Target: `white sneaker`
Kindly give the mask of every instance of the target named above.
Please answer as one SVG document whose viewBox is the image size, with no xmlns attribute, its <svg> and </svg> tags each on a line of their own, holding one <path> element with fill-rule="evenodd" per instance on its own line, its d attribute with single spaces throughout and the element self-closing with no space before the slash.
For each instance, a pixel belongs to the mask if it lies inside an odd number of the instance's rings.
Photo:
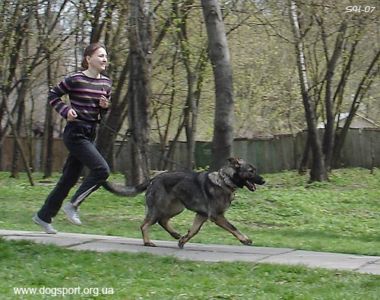
<svg viewBox="0 0 380 300">
<path fill-rule="evenodd" d="M 43 230 L 48 234 L 56 234 L 58 231 L 54 229 L 52 225 L 51 224 L 44 221 L 39 218 L 37 214 L 33 216 L 32 219 L 36 224 L 40 225 Z"/>
<path fill-rule="evenodd" d="M 82 225 L 82 223 L 79 217 L 78 210 L 78 208 L 73 205 L 73 204 L 69 202 L 70 203 L 65 204 L 63 208 L 63 210 L 65 213 L 67 217 L 70 222 L 76 225 Z"/>
</svg>

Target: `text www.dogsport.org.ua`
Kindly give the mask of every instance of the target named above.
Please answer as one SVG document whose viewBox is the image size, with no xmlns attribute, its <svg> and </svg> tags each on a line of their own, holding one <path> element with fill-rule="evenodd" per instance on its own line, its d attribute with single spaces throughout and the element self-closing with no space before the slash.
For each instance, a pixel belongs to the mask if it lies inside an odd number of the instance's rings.
<svg viewBox="0 0 380 300">
<path fill-rule="evenodd" d="M 42 286 L 44 287 L 13 287 L 13 291 L 14 295 L 49 295 L 55 297 L 63 297 L 71 295 L 85 296 L 84 295 L 97 297 L 103 295 L 113 295 L 116 293 L 112 287 L 78 287 L 80 286 L 74 287 L 48 287 Z"/>
</svg>

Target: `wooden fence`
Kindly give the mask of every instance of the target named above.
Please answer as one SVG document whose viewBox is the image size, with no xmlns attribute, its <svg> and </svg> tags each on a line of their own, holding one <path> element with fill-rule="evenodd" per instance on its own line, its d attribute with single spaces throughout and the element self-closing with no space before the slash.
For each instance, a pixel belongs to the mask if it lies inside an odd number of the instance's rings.
<svg viewBox="0 0 380 300">
<path fill-rule="evenodd" d="M 287 170 L 297 169 L 301 160 L 306 138 L 306 132 L 301 132 L 294 136 L 290 135 L 279 135 L 272 138 L 258 139 L 239 139 L 234 141 L 233 146 L 234 156 L 243 158 L 255 165 L 258 169 L 260 173 L 272 173 Z M 361 167 L 365 168 L 380 167 L 380 129 L 350 129 L 347 136 L 342 152 L 342 167 Z M 41 151 L 42 139 L 35 139 L 28 145 L 25 138 L 23 142 L 25 150 L 29 156 L 31 165 L 35 171 L 41 171 Z M 195 153 L 196 166 L 199 168 L 205 168 L 211 163 L 211 143 L 207 142 L 197 142 Z M 54 171 L 60 171 L 67 156 L 67 151 L 60 139 L 55 139 L 53 143 L 54 154 L 53 161 L 53 167 Z M 2 149 L 0 164 L 0 170 L 7 171 L 11 170 L 13 138 L 9 137 L 5 139 Z M 117 141 L 115 149 L 118 154 L 115 158 L 115 171 L 121 171 L 129 165 L 127 157 L 127 152 L 128 146 Z M 177 168 L 185 164 L 186 144 L 183 142 L 177 142 L 172 165 L 171 166 Z M 151 145 L 151 163 L 152 169 L 158 169 L 158 162 L 160 157 L 160 153 L 158 145 Z M 20 161 L 20 168 L 23 169 Z"/>
</svg>

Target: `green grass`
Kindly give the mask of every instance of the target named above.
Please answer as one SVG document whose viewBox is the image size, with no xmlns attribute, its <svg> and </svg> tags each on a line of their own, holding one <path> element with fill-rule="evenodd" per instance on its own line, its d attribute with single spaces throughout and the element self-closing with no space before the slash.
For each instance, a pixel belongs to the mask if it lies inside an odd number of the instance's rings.
<svg viewBox="0 0 380 300">
<path fill-rule="evenodd" d="M 18 298 L 14 293 L 14 288 L 60 289 L 65 288 L 98 289 L 99 297 L 92 293 L 92 297 L 82 297 L 88 299 L 225 299 L 301 299 L 327 299 L 332 300 L 351 299 L 376 300 L 380 294 L 380 277 L 346 272 L 336 272 L 319 269 L 311 269 L 295 266 L 275 266 L 262 264 L 234 263 L 202 263 L 177 260 L 173 258 L 154 257 L 147 254 L 99 253 L 67 250 L 53 246 L 39 245 L 28 242 L 8 242 L 0 239 L 0 299 L 43 299 L 62 298 L 49 295 L 30 295 Z M 112 295 L 101 295 L 102 288 L 106 288 Z M 66 297 L 65 299 L 79 299 L 79 294 Z"/>
<path fill-rule="evenodd" d="M 294 172 L 287 172 L 265 175 L 266 184 L 253 193 L 246 190 L 239 191 L 227 215 L 231 222 L 254 241 L 256 246 L 286 247 L 309 250 L 364 254 L 369 255 L 380 255 L 380 170 L 376 169 L 373 175 L 364 169 L 344 169 L 334 171 L 330 176 L 331 182 L 307 184 L 307 176 L 300 176 Z M 143 194 L 133 198 L 116 197 L 101 188 L 89 197 L 81 208 L 80 214 L 84 225 L 80 227 L 71 225 L 60 212 L 54 221 L 54 225 L 59 231 L 114 235 L 141 238 L 139 227 L 144 217 L 145 208 Z M 0 229 L 39 230 L 31 221 L 31 217 L 39 208 L 57 180 L 53 178 L 51 184 L 39 183 L 40 177 L 35 174 L 37 186 L 31 187 L 25 177 L 19 180 L 11 179 L 8 173 L 0 173 Z M 191 242 L 229 244 L 239 244 L 234 237 L 209 221 Z M 173 219 L 173 225 L 180 233 L 186 233 L 192 222 L 194 214 L 190 212 L 185 212 Z M 152 227 L 151 237 L 154 239 L 172 239 L 163 229 L 156 225 Z M 123 180 L 120 176 L 115 180 Z"/>
<path fill-rule="evenodd" d="M 202 263 L 177 260 L 171 257 L 164 258 L 144 254 L 79 252 L 46 245 L 39 245 L 28 242 L 5 241 L 0 239 L 0 299 L 52 299 L 53 295 L 15 296 L 13 287 L 28 287 L 58 289 L 68 288 L 95 289 L 107 288 L 114 295 L 80 295 L 86 299 L 301 299 L 380 299 L 380 276 L 289 266 L 242 263 Z M 307 178 L 299 176 L 294 172 L 265 175 L 267 184 L 255 192 L 239 191 L 227 215 L 231 222 L 253 239 L 258 246 L 288 247 L 309 250 L 380 255 L 380 170 L 376 170 L 373 175 L 362 169 L 334 170 L 330 182 L 307 184 Z M 144 200 L 142 195 L 132 198 L 120 198 L 101 189 L 86 200 L 81 210 L 81 218 L 84 224 L 80 227 L 68 224 L 61 211 L 54 221 L 54 225 L 59 231 L 140 237 L 139 227 L 144 216 Z M 40 207 L 58 178 L 53 178 L 51 183 L 42 183 L 39 174 L 35 175 L 37 186 L 30 187 L 24 175 L 20 180 L 10 179 L 8 173 L 0 173 L 0 229 L 39 230 L 31 221 L 31 216 Z M 192 242 L 238 244 L 236 238 L 208 222 Z M 187 211 L 173 220 L 173 225 L 184 234 L 192 223 L 193 213 Z M 153 226 L 152 239 L 172 239 L 158 226 Z M 64 299 L 79 299 L 78 293 Z M 114 176 L 118 181 L 123 179 L 119 176 Z"/>
</svg>

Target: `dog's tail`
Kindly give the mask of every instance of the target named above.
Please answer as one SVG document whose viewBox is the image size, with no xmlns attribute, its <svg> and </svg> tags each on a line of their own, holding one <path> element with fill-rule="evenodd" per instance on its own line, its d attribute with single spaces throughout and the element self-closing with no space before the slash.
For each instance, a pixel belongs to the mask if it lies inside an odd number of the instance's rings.
<svg viewBox="0 0 380 300">
<path fill-rule="evenodd" d="M 148 180 L 136 186 L 124 186 L 126 185 L 112 183 L 108 181 L 104 182 L 102 185 L 106 190 L 110 192 L 119 196 L 132 197 L 133 197 L 145 191 L 149 185 L 150 184 L 150 180 Z"/>
</svg>

